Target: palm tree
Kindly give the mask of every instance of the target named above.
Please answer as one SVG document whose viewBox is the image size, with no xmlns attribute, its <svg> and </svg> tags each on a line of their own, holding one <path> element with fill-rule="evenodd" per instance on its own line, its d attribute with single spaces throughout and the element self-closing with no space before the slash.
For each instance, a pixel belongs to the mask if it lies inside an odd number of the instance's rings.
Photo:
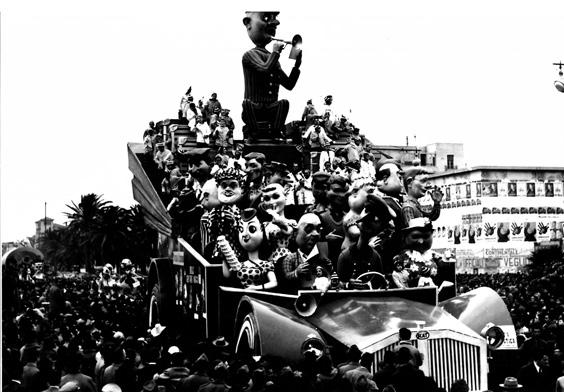
<svg viewBox="0 0 564 392">
<path fill-rule="evenodd" d="M 67 227 L 57 230 L 50 230 L 45 233 L 42 238 L 39 249 L 44 255 L 46 264 L 53 267 L 55 270 L 60 269 L 70 269 L 75 266 L 80 265 L 81 255 L 78 244 L 72 242 L 76 239 L 74 239 Z"/>
<path fill-rule="evenodd" d="M 145 267 L 148 263 L 150 257 L 155 254 L 155 240 L 157 237 L 155 231 L 145 224 L 143 211 L 139 205 L 135 205 L 130 208 L 129 213 L 130 254 L 132 261 L 140 267 Z"/>
<path fill-rule="evenodd" d="M 66 214 L 71 221 L 68 228 L 76 243 L 83 252 L 85 267 L 88 272 L 93 272 L 97 254 L 95 239 L 99 237 L 92 235 L 96 232 L 98 223 L 102 209 L 110 203 L 103 201 L 100 195 L 92 194 L 82 195 L 80 203 L 77 206 L 74 202 L 66 206 L 72 211 Z"/>
<path fill-rule="evenodd" d="M 99 260 L 102 260 L 104 263 L 109 262 L 114 265 L 117 265 L 121 259 L 128 256 L 129 245 L 131 241 L 129 224 L 130 218 L 130 211 L 118 206 L 111 205 L 109 206 L 104 206 L 100 211 L 91 233 L 91 242 L 95 249 Z"/>
</svg>

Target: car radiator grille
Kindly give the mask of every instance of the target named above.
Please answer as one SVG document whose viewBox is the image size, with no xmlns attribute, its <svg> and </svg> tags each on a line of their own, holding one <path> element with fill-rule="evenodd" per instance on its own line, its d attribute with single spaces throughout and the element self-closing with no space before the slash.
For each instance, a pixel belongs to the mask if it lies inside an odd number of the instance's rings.
<svg viewBox="0 0 564 392">
<path fill-rule="evenodd" d="M 425 373 L 433 377 L 439 387 L 449 390 L 453 382 L 459 379 L 466 380 L 471 391 L 478 391 L 481 389 L 480 362 L 480 347 L 448 338 L 440 338 L 436 339 L 430 339 L 421 344 L 416 339 L 410 342 L 421 351 L 423 355 L 423 364 L 422 369 L 426 369 Z M 379 350 L 375 353 L 374 363 L 377 364 L 383 361 L 384 353 L 389 350 L 393 350 L 397 345 L 397 342 L 383 349 Z"/>
</svg>

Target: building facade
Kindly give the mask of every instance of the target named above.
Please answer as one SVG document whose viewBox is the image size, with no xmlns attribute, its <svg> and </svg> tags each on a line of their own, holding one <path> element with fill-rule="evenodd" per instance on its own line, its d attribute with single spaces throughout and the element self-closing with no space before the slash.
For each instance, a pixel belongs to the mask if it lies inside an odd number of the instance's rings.
<svg viewBox="0 0 564 392">
<path fill-rule="evenodd" d="M 457 271 L 462 272 L 517 272 L 528 263 L 528 258 L 536 243 L 551 241 L 562 241 L 564 234 L 564 167 L 506 167 L 482 166 L 469 169 L 455 170 L 431 175 L 429 180 L 432 185 L 440 188 L 444 194 L 440 218 L 434 224 L 434 248 L 451 250 L 457 257 Z"/>
<path fill-rule="evenodd" d="M 416 161 L 418 165 L 425 167 L 433 172 L 443 172 L 465 168 L 466 164 L 464 156 L 464 149 L 462 143 L 435 143 L 424 146 L 406 146 L 384 145 L 370 145 L 369 149 L 374 156 L 376 161 L 383 159 L 394 159 L 406 166 L 412 166 Z"/>
</svg>

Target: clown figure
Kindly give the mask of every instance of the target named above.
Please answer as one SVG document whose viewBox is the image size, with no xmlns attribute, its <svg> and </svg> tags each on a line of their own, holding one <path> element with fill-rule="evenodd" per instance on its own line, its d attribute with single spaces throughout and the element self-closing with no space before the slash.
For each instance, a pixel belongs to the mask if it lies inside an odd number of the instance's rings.
<svg viewBox="0 0 564 392">
<path fill-rule="evenodd" d="M 277 183 L 273 183 L 264 187 L 262 191 L 262 201 L 261 206 L 264 211 L 271 217 L 271 221 L 266 225 L 265 229 L 268 239 L 275 244 L 275 249 L 268 259 L 274 263 L 291 253 L 288 248 L 289 241 L 297 224 L 295 220 L 287 219 L 284 214 L 284 210 L 286 203 L 286 198 L 283 186 Z"/>
<path fill-rule="evenodd" d="M 263 226 L 257 217 L 257 210 L 250 208 L 242 211 L 241 221 L 238 238 L 241 246 L 247 253 L 248 259 L 240 263 L 230 263 L 225 259 L 223 263 L 223 271 L 224 277 L 228 278 L 235 274 L 243 287 L 247 289 L 256 290 L 271 289 L 277 287 L 277 281 L 275 276 L 273 263 L 269 261 L 261 260 L 259 250 L 265 239 L 265 234 Z"/>
<path fill-rule="evenodd" d="M 242 179 L 237 171 L 231 168 L 221 170 L 214 176 L 217 184 L 219 205 L 211 210 L 209 216 L 209 238 L 214 239 L 221 235 L 225 236 L 227 241 L 233 249 L 238 259 L 241 255 L 240 246 L 238 240 L 238 227 L 240 220 L 240 213 L 239 209 L 235 204 L 238 202 L 242 195 L 241 183 Z M 217 257 L 221 254 L 216 245 L 211 258 Z"/>
</svg>

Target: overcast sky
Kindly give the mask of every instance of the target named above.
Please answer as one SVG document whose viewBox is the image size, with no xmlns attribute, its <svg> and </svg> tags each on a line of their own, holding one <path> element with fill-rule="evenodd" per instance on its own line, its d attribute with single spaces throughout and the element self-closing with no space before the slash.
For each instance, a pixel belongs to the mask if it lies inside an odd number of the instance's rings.
<svg viewBox="0 0 564 392">
<path fill-rule="evenodd" d="M 436 142 L 463 142 L 468 165 L 499 165 L 564 166 L 563 135 L 564 94 L 557 92 L 553 85 L 558 70 L 551 63 L 564 60 L 563 2 L 479 1 L 444 1 L 312 2 L 298 1 L 270 2 L 198 1 L 158 2 L 78 1 L 3 1 L 1 29 L 1 241 L 21 239 L 34 234 L 34 222 L 43 217 L 45 201 L 48 215 L 63 224 L 66 205 L 87 193 L 96 193 L 126 208 L 133 204 L 126 150 L 127 141 L 140 142 L 149 121 L 176 117 L 181 96 L 191 84 L 194 97 L 207 99 L 214 90 L 240 126 L 240 111 L 243 94 L 242 53 L 253 46 L 241 21 L 246 9 L 280 9 L 278 37 L 290 40 L 296 32 L 304 36 L 302 73 L 294 91 L 280 93 L 292 103 L 288 120 L 299 119 L 306 100 L 312 98 L 319 108 L 323 96 L 333 94 L 335 107 L 350 118 L 375 144 L 404 144 L 406 135 L 421 145 Z M 289 72 L 293 62 L 287 59 L 288 47 L 283 54 L 282 67 Z"/>
</svg>

